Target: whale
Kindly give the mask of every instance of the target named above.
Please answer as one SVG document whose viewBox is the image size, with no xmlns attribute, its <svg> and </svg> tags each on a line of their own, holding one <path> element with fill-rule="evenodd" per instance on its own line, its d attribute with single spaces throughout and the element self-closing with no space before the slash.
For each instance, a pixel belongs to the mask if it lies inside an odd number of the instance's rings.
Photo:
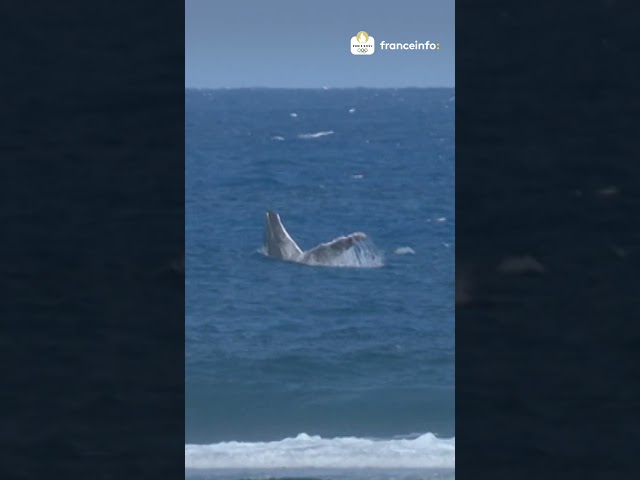
<svg viewBox="0 0 640 480">
<path fill-rule="evenodd" d="M 265 214 L 264 237 L 264 251 L 267 256 L 275 259 L 309 265 L 330 265 L 333 260 L 358 243 L 368 238 L 366 234 L 358 232 L 336 238 L 326 243 L 322 243 L 304 252 L 292 238 L 284 226 L 279 214 L 270 210 Z"/>
</svg>

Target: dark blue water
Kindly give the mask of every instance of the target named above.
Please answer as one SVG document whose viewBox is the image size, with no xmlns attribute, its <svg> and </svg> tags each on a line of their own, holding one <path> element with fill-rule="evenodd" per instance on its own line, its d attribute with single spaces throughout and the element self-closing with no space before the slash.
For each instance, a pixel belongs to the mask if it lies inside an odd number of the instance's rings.
<svg viewBox="0 0 640 480">
<path fill-rule="evenodd" d="M 454 437 L 454 89 L 348 90 L 246 90 L 186 91 L 186 444 L 213 444 L 226 441 L 276 441 L 303 433 L 324 438 L 346 437 L 391 439 L 396 436 L 432 433 L 439 438 Z M 367 232 L 385 264 L 380 268 L 341 268 L 311 267 L 272 260 L 261 255 L 265 210 L 276 209 L 292 237 L 305 249 L 354 231 Z"/>
</svg>

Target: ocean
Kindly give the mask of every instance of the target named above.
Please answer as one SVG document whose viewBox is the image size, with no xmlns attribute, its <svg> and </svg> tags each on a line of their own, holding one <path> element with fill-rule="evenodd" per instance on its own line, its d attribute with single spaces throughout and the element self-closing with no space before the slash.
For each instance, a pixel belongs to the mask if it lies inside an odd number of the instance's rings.
<svg viewBox="0 0 640 480">
<path fill-rule="evenodd" d="M 454 322 L 455 261 L 454 150 L 455 89 L 242 89 L 185 91 L 186 124 L 185 383 L 185 470 L 188 478 L 453 478 L 455 469 Z M 289 233 L 303 250 L 358 230 L 367 234 L 365 255 L 347 255 L 335 266 L 310 266 L 279 261 L 266 257 L 262 251 L 265 211 L 277 211 Z"/>
</svg>

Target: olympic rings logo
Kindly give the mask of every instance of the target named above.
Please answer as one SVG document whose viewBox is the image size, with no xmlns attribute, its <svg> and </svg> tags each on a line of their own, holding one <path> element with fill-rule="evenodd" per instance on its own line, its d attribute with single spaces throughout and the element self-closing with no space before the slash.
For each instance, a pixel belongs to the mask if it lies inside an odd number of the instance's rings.
<svg viewBox="0 0 640 480">
<path fill-rule="evenodd" d="M 359 53 L 366 53 L 368 52 L 368 48 L 366 48 L 360 47 L 362 48 L 358 48 L 357 51 Z"/>
</svg>

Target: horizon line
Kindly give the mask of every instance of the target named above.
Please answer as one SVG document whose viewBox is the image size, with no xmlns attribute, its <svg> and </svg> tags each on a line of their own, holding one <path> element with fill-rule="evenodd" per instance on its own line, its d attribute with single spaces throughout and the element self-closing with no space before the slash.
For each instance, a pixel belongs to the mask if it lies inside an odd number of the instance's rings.
<svg viewBox="0 0 640 480">
<path fill-rule="evenodd" d="M 185 90 L 251 90 L 249 89 L 258 90 L 258 89 L 265 90 L 267 89 L 272 90 L 338 90 L 361 89 L 413 89 L 455 89 L 455 84 L 450 86 L 377 86 L 373 87 L 369 86 L 330 87 L 331 86 L 310 87 L 266 86 L 245 86 L 223 87 L 207 87 L 185 86 Z"/>
</svg>

